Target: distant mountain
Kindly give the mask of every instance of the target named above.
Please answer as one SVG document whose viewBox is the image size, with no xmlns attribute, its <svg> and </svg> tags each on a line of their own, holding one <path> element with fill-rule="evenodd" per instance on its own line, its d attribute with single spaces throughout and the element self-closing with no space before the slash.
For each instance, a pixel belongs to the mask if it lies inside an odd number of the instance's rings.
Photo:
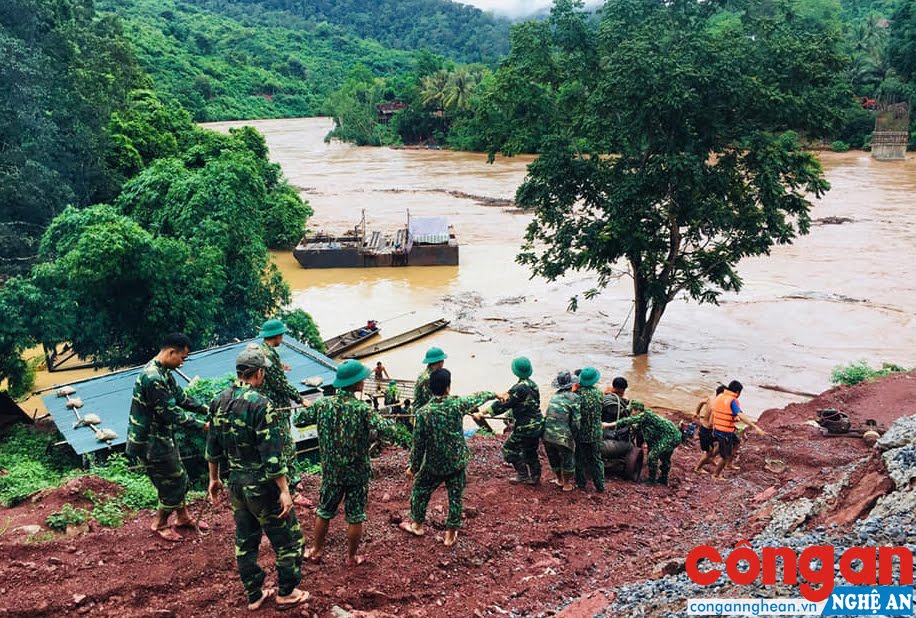
<svg viewBox="0 0 916 618">
<path fill-rule="evenodd" d="M 341 27 L 360 37 L 374 40 L 387 47 L 403 50 L 416 50 L 425 49 L 458 62 L 495 62 L 508 54 L 510 19 L 483 12 L 475 7 L 446 0 L 186 0 L 191 4 L 237 18 L 265 23 L 284 18 L 283 14 L 302 19 L 295 27 L 313 28 L 322 24 Z"/>
</svg>

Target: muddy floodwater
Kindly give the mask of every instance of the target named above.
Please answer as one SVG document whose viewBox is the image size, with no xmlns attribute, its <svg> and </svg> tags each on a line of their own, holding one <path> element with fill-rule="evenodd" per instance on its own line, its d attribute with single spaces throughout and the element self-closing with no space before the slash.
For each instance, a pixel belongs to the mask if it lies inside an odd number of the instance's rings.
<svg viewBox="0 0 916 618">
<path fill-rule="evenodd" d="M 304 270 L 288 252 L 274 255 L 293 292 L 294 303 L 314 315 L 325 338 L 377 318 L 385 338 L 444 315 L 453 322 L 450 329 L 365 362 L 383 361 L 392 376 L 414 377 L 426 348 L 434 344 L 446 349 L 455 394 L 483 388 L 506 389 L 515 381 L 508 367 L 512 356 L 529 355 L 544 394 L 555 371 L 594 365 L 608 381 L 617 374 L 628 377 L 632 395 L 653 404 L 688 409 L 721 380 L 740 379 L 745 384 L 744 407 L 753 414 L 800 398 L 759 387 L 766 384 L 815 394 L 827 388 L 832 367 L 857 360 L 916 365 L 916 156 L 904 162 L 875 162 L 863 151 L 820 155 L 833 189 L 813 209 L 813 219 L 852 220 L 841 224 L 820 223 L 792 246 L 775 248 L 771 257 L 745 260 L 738 268 L 746 284 L 741 294 L 727 294 L 719 307 L 679 301 L 669 306 L 647 357 L 630 357 L 631 283 L 622 278 L 593 301 L 582 301 L 576 314 L 566 310 L 570 296 L 591 286 L 592 279 L 586 272 L 551 284 L 534 278 L 514 261 L 529 217 L 508 205 L 472 197 L 512 199 L 532 157 L 516 157 L 487 164 L 485 155 L 445 151 L 366 148 L 322 141 L 332 125 L 328 118 L 209 124 L 217 130 L 250 123 L 266 136 L 272 158 L 315 209 L 309 227 L 338 233 L 357 224 L 364 209 L 371 229 L 389 229 L 405 223 L 408 211 L 414 216 L 446 216 L 455 227 L 461 244 L 459 267 Z"/>
</svg>

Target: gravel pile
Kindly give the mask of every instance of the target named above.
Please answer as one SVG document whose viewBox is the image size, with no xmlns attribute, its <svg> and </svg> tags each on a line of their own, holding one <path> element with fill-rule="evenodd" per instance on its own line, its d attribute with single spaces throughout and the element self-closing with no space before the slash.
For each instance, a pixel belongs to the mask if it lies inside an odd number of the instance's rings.
<svg viewBox="0 0 916 618">
<path fill-rule="evenodd" d="M 758 557 L 763 547 L 790 547 L 799 555 L 806 548 L 817 545 L 831 545 L 835 547 L 834 558 L 835 585 L 848 585 L 839 573 L 839 559 L 847 548 L 858 546 L 904 546 L 916 554 L 916 491 L 910 485 L 911 479 L 916 478 L 916 415 L 898 420 L 876 447 L 885 451 L 883 457 L 889 473 L 896 484 L 896 490 L 880 499 L 867 518 L 856 522 L 850 531 L 820 526 L 813 530 L 799 531 L 787 536 L 784 531 L 791 530 L 798 521 L 805 518 L 827 496 L 837 495 L 839 487 L 826 486 L 823 495 L 814 500 L 803 498 L 775 510 L 772 523 L 750 543 Z M 686 600 L 690 598 L 797 598 L 802 596 L 797 586 L 779 584 L 765 587 L 757 583 L 747 586 L 735 586 L 727 581 L 724 573 L 716 583 L 710 586 L 700 586 L 692 582 L 684 572 L 657 580 L 641 582 L 616 589 L 616 601 L 598 616 L 609 617 L 625 616 L 653 618 L 679 618 L 686 615 Z M 858 462 L 843 475 L 844 480 L 858 466 Z M 724 561 L 731 552 L 723 548 L 720 552 Z M 895 562 L 895 582 L 898 575 Z"/>
</svg>

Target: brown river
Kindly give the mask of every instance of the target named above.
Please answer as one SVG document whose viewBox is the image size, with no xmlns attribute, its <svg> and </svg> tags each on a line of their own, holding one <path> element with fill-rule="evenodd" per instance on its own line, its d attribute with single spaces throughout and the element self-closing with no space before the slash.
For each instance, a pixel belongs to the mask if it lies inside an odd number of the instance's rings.
<svg viewBox="0 0 916 618">
<path fill-rule="evenodd" d="M 824 153 L 820 156 L 833 189 L 814 205 L 813 218 L 844 217 L 852 222 L 816 225 L 792 246 L 775 248 L 770 257 L 747 259 L 738 267 L 746 285 L 741 293 L 725 295 L 719 307 L 678 300 L 668 307 L 647 357 L 630 357 L 630 280 L 620 278 L 595 300 L 581 301 L 577 313 L 567 312 L 568 298 L 591 287 L 592 279 L 586 272 L 552 283 L 532 278 L 514 259 L 530 216 L 506 207 L 448 193 L 511 199 L 532 157 L 503 158 L 490 165 L 482 153 L 356 147 L 322 140 L 333 124 L 327 118 L 209 124 L 216 130 L 250 123 L 265 135 L 273 158 L 315 211 L 308 227 L 338 233 L 357 224 L 364 209 L 371 229 L 391 229 L 405 223 L 408 211 L 415 216 L 446 216 L 456 229 L 460 246 L 460 267 L 304 270 L 288 252 L 274 256 L 293 292 L 293 303 L 313 314 L 325 339 L 376 318 L 386 338 L 441 316 L 451 320 L 451 328 L 365 362 L 383 361 L 392 377 L 412 378 L 419 372 L 424 351 L 433 344 L 446 350 L 455 394 L 481 389 L 505 390 L 515 381 L 508 364 L 515 355 L 530 356 L 543 395 L 556 371 L 592 365 L 600 370 L 603 383 L 621 374 L 630 381 L 630 395 L 655 405 L 689 410 L 719 382 L 737 378 L 744 383 L 743 406 L 752 415 L 802 398 L 761 387 L 767 384 L 814 394 L 828 388 L 832 367 L 858 360 L 916 366 L 916 156 L 902 162 L 875 162 L 866 152 Z"/>
</svg>

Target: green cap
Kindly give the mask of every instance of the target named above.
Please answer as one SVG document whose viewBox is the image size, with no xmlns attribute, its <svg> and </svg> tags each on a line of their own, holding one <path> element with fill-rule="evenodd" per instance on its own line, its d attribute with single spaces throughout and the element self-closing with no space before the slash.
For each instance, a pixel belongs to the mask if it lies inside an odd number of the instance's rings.
<svg viewBox="0 0 916 618">
<path fill-rule="evenodd" d="M 446 353 L 439 347 L 432 347 L 427 350 L 423 363 L 427 365 L 434 364 L 445 360 L 447 357 Z"/>
<path fill-rule="evenodd" d="M 370 375 L 371 370 L 357 360 L 352 359 L 346 361 L 338 366 L 335 379 L 332 385 L 336 388 L 342 388 L 350 386 L 363 380 Z"/>
<path fill-rule="evenodd" d="M 250 369 L 271 367 L 271 363 L 262 350 L 257 344 L 251 343 L 237 356 L 236 364 L 237 368 L 245 368 Z"/>
<path fill-rule="evenodd" d="M 395 380 L 390 380 L 389 382 L 389 386 L 393 386 L 397 385 L 397 381 Z"/>
<path fill-rule="evenodd" d="M 526 357 L 518 357 L 513 360 L 511 367 L 513 374 L 522 379 L 526 379 L 532 375 L 533 369 L 530 360 Z"/>
<path fill-rule="evenodd" d="M 583 386 L 587 387 L 592 386 L 600 380 L 600 373 L 594 367 L 585 367 L 581 372 L 579 376 L 579 383 Z"/>
<path fill-rule="evenodd" d="M 270 319 L 265 321 L 262 326 L 258 336 L 262 338 L 268 338 L 283 334 L 288 330 L 280 319 Z"/>
</svg>

